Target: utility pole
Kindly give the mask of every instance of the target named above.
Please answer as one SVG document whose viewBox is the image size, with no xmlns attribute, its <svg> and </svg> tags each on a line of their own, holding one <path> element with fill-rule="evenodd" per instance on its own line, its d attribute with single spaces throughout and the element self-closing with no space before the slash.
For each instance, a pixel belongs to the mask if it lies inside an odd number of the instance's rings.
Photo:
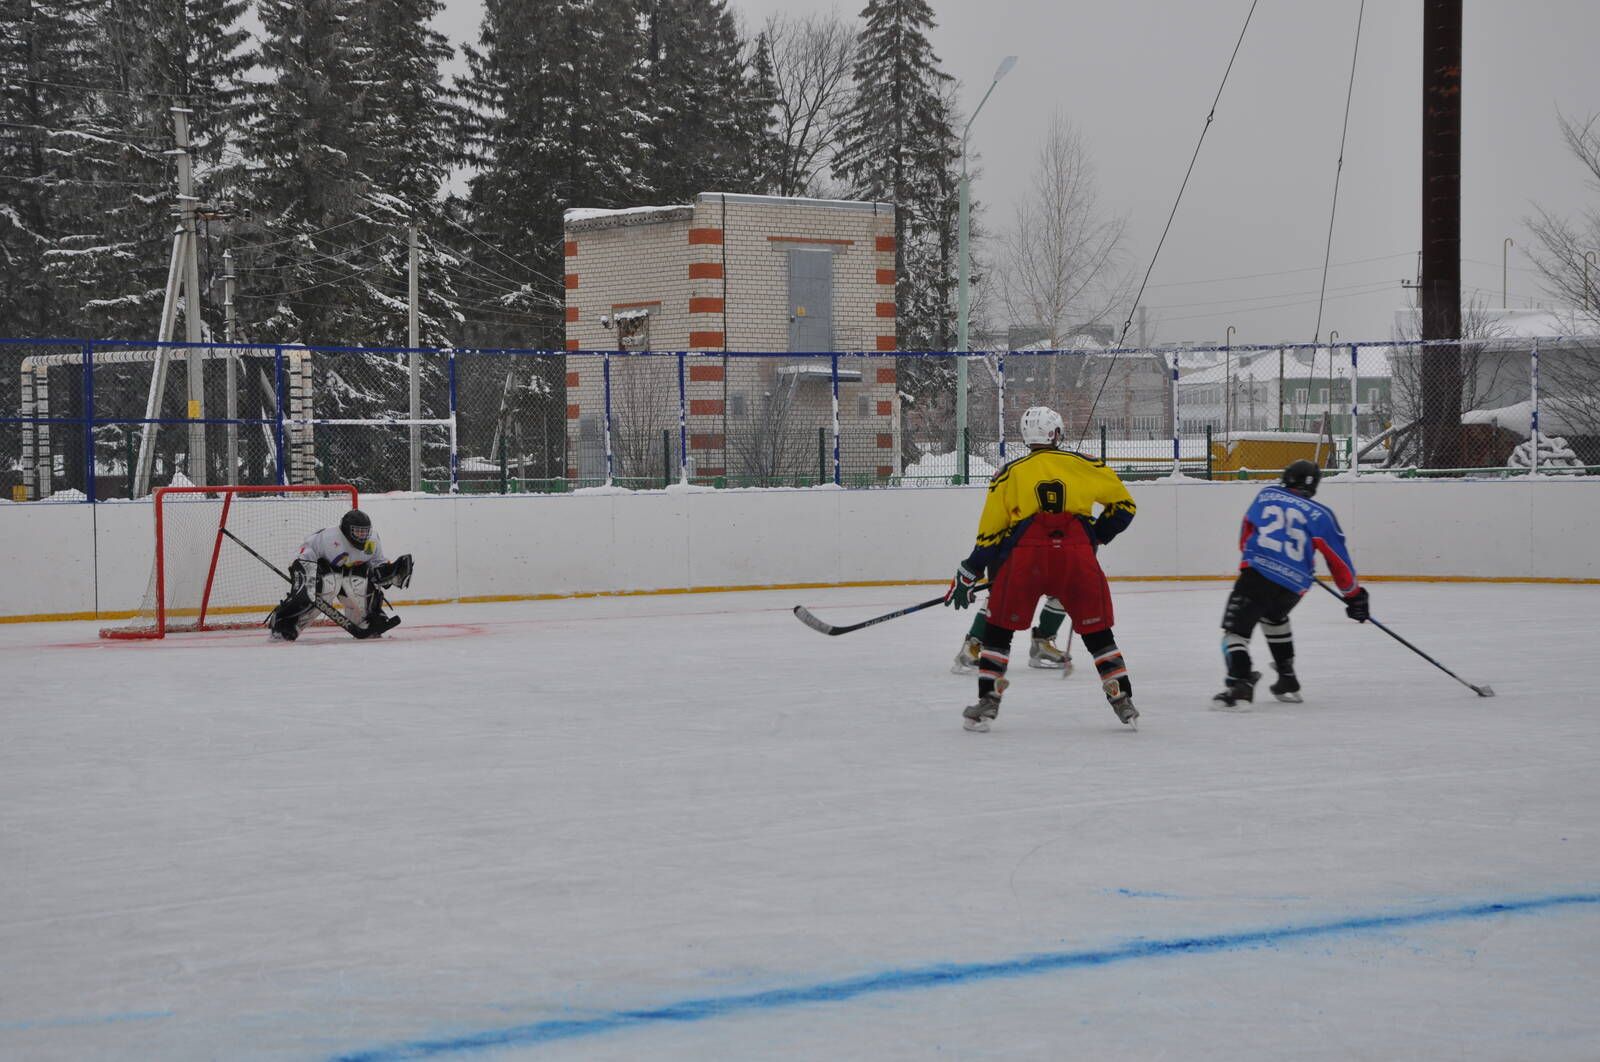
<svg viewBox="0 0 1600 1062">
<path fill-rule="evenodd" d="M 155 444 L 172 350 L 168 345 L 174 338 L 179 298 L 183 300 L 186 341 L 191 344 L 187 354 L 187 418 L 191 421 L 188 442 L 188 475 L 195 484 L 206 484 L 206 447 L 204 418 L 203 353 L 199 346 L 201 335 L 200 298 L 196 233 L 197 200 L 193 194 L 193 173 L 188 128 L 189 109 L 178 107 L 170 108 L 174 121 L 175 148 L 167 152 L 178 164 L 177 224 L 173 236 L 173 244 L 157 341 L 158 346 L 147 400 L 132 497 L 148 495 L 155 457 Z"/>
<path fill-rule="evenodd" d="M 231 248 L 223 253 L 224 288 L 225 341 L 229 346 L 225 360 L 226 413 L 229 422 L 227 426 L 227 481 L 231 486 L 238 483 L 238 436 L 237 353 L 231 346 L 236 342 L 235 323 L 235 278 Z"/>
<path fill-rule="evenodd" d="M 1423 33 L 1422 198 L 1422 250 L 1421 337 L 1425 340 L 1449 340 L 1460 338 L 1461 123 L 1463 0 L 1425 0 Z M 1431 468 L 1458 468 L 1462 393 L 1462 369 L 1458 344 L 1422 347 L 1421 360 L 1423 466 Z"/>
<path fill-rule="evenodd" d="M 409 429 L 410 455 L 410 491 L 417 492 L 422 490 L 421 465 L 421 426 L 415 422 L 421 418 L 421 354 L 419 350 L 418 263 L 418 226 L 413 220 L 408 227 L 408 325 L 409 369 L 409 415 L 413 422 Z"/>
</svg>

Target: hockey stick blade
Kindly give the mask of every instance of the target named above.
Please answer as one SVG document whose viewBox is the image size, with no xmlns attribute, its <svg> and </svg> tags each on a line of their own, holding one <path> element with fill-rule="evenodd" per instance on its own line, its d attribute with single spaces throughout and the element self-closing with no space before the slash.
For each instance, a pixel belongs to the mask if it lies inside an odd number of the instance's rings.
<svg viewBox="0 0 1600 1062">
<path fill-rule="evenodd" d="M 1488 684 L 1478 685 L 1469 682 L 1375 618 L 1369 617 L 1364 621 L 1376 627 L 1408 649 L 1435 667 L 1471 690 L 1478 696 L 1486 698 L 1496 696 L 1495 691 Z M 1320 579 L 1314 579 L 1316 583 L 1330 594 L 1342 601 L 1344 596 Z"/>
<path fill-rule="evenodd" d="M 940 596 L 857 623 L 846 625 L 834 625 L 821 620 L 803 606 L 794 606 L 793 613 L 801 622 L 825 635 L 836 636 L 862 629 L 945 603 L 947 595 Z M 974 589 L 988 589 L 988 582 L 977 584 Z"/>
</svg>

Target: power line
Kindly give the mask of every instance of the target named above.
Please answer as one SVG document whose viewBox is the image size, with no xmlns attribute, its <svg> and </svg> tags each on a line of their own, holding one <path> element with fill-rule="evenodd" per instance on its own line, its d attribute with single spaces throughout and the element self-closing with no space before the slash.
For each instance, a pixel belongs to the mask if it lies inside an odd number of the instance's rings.
<svg viewBox="0 0 1600 1062">
<path fill-rule="evenodd" d="M 1317 271 L 1321 267 L 1313 266 L 1214 278 L 1160 283 L 1147 285 L 1151 289 L 1214 284 L 1240 280 L 1257 279 Z M 1334 269 L 1389 260 L 1396 258 L 1411 258 L 1415 256 L 1416 251 L 1403 251 L 1389 254 L 1331 264 Z"/>
</svg>

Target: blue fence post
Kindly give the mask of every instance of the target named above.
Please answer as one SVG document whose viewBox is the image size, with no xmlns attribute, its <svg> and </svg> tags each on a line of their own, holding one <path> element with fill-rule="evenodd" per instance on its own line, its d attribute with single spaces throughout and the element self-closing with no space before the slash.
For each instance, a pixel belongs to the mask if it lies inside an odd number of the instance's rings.
<svg viewBox="0 0 1600 1062">
<path fill-rule="evenodd" d="M 997 387 L 999 456 L 1002 467 L 1005 463 L 1006 450 L 1005 371 L 1005 352 L 1001 351 L 997 353 Z"/>
<path fill-rule="evenodd" d="M 1351 368 L 1351 427 L 1350 432 L 1351 446 L 1349 472 L 1354 476 L 1359 475 L 1359 458 L 1358 454 L 1360 446 L 1359 423 L 1359 345 L 1352 342 L 1350 346 Z"/>
<path fill-rule="evenodd" d="M 679 438 L 680 446 L 679 460 L 680 481 L 687 483 L 687 437 L 686 352 L 677 352 L 677 362 L 679 410 Z"/>
<path fill-rule="evenodd" d="M 449 445 L 450 449 L 449 462 L 449 493 L 453 495 L 459 492 L 459 458 L 457 417 L 458 403 L 457 370 L 456 350 L 452 346 L 448 352 L 447 368 L 448 372 L 449 430 L 450 434 Z M 502 448 L 507 440 L 502 439 Z"/>
<path fill-rule="evenodd" d="M 835 485 L 842 485 L 840 433 L 839 388 L 839 356 L 836 352 L 831 355 L 832 419 L 833 451 L 833 481 Z"/>
<path fill-rule="evenodd" d="M 605 463 L 605 486 L 611 486 L 614 474 L 611 429 L 611 372 L 610 351 L 602 353 L 603 387 L 603 436 Z"/>
<path fill-rule="evenodd" d="M 1536 338 L 1532 344 L 1530 359 L 1530 475 L 1538 475 L 1539 435 L 1539 359 L 1538 342 Z"/>
<path fill-rule="evenodd" d="M 1179 354 L 1174 350 L 1170 371 L 1172 411 L 1172 440 L 1173 464 L 1172 475 L 1178 476 L 1182 475 L 1180 446 L 1181 424 L 1179 402 Z"/>
<path fill-rule="evenodd" d="M 92 342 L 86 341 L 82 347 L 84 445 L 85 449 L 85 492 L 87 502 L 94 503 L 97 499 L 94 435 L 95 408 L 93 382 Z"/>
<path fill-rule="evenodd" d="M 288 485 L 286 458 L 285 454 L 286 440 L 284 417 L 284 367 L 282 346 L 274 346 L 274 411 L 275 423 L 277 484 Z"/>
</svg>

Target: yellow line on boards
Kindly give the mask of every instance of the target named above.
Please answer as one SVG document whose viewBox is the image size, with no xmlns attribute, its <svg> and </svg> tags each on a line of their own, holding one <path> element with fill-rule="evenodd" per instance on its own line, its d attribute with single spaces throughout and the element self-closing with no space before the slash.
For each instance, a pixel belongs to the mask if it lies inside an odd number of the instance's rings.
<svg viewBox="0 0 1600 1062">
<path fill-rule="evenodd" d="M 558 592 L 539 594 L 475 595 L 452 598 L 429 598 L 391 601 L 396 608 L 447 604 L 502 603 L 579 599 L 819 589 L 912 586 L 944 586 L 949 581 L 942 580 L 887 580 L 680 587 L 632 590 Z M 1600 578 L 1466 576 L 1452 575 L 1361 575 L 1364 582 L 1404 583 L 1571 585 L 1600 585 Z M 69 621 L 106 621 L 128 619 L 138 614 L 135 610 L 110 612 L 47 613 L 0 616 L 0 624 Z M 1202 575 L 1141 575 L 1107 576 L 1111 582 L 1226 582 L 1235 579 L 1235 574 L 1206 574 Z M 214 615 L 269 611 L 270 606 L 234 606 L 212 610 Z M 172 613 L 191 615 L 197 611 L 191 609 Z"/>
</svg>

